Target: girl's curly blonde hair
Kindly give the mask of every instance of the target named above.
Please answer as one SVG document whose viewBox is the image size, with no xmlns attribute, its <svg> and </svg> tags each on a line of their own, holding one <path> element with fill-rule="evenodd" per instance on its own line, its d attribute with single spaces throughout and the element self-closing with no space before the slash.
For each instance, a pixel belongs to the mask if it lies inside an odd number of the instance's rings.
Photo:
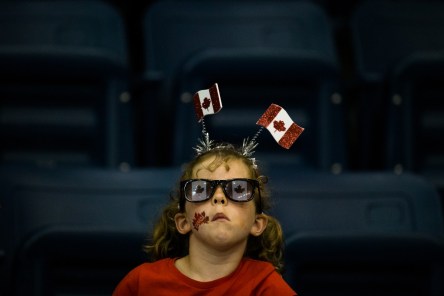
<svg viewBox="0 0 444 296">
<path fill-rule="evenodd" d="M 154 261 L 165 258 L 174 258 L 186 256 L 188 253 L 188 243 L 189 235 L 182 235 L 177 231 L 174 216 L 181 211 L 180 202 L 180 192 L 178 184 L 176 190 L 170 194 L 170 201 L 164 209 L 154 227 L 152 235 L 144 246 L 144 250 L 149 255 L 150 260 Z M 271 209 L 270 200 L 270 195 L 264 186 L 267 182 L 267 178 L 261 175 L 257 166 L 253 163 L 251 159 L 243 155 L 232 144 L 225 144 L 213 149 L 198 156 L 185 166 L 180 181 L 192 178 L 193 169 L 199 164 L 209 158 L 215 158 L 206 169 L 214 170 L 223 165 L 229 168 L 227 163 L 231 160 L 242 160 L 250 169 L 251 177 L 258 180 L 260 185 L 260 194 L 256 194 L 255 200 L 256 208 L 260 208 L 265 211 Z M 245 253 L 245 257 L 270 262 L 280 274 L 283 270 L 283 253 L 284 241 L 282 229 L 279 222 L 272 216 L 267 215 L 268 221 L 266 229 L 260 236 L 256 237 L 251 235 L 249 236 Z"/>
</svg>

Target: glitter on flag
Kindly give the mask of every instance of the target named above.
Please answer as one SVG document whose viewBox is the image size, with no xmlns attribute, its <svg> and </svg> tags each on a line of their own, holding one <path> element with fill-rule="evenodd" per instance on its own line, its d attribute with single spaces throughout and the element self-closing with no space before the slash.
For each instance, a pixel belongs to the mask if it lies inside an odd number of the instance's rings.
<svg viewBox="0 0 444 296">
<path fill-rule="evenodd" d="M 201 90 L 195 93 L 193 100 L 196 114 L 200 123 L 204 116 L 214 114 L 218 112 L 222 109 L 222 103 L 217 83 L 216 83 L 208 89 Z"/>
<path fill-rule="evenodd" d="M 272 103 L 269 107 L 256 123 L 257 124 L 266 128 L 267 128 L 279 145 L 287 149 L 289 149 L 304 130 L 304 128 L 294 123 L 286 111 L 280 106 Z"/>
</svg>

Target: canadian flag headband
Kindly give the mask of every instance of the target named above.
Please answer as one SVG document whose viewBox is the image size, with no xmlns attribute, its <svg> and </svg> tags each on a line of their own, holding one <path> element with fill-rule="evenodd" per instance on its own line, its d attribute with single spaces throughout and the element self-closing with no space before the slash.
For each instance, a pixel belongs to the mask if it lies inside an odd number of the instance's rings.
<svg viewBox="0 0 444 296">
<path fill-rule="evenodd" d="M 293 121 L 285 110 L 280 106 L 272 103 L 256 123 L 260 128 L 250 141 L 248 138 L 243 140 L 243 144 L 240 153 L 251 160 L 255 167 L 255 160 L 252 156 L 258 144 L 257 139 L 263 128 L 267 128 L 278 144 L 284 148 L 289 149 L 305 129 L 299 126 Z M 198 91 L 193 97 L 194 106 L 198 121 L 202 123 L 202 130 L 203 138 L 199 138 L 199 144 L 194 149 L 198 156 L 211 150 L 225 147 L 217 144 L 212 140 L 210 140 L 209 135 L 206 129 L 204 119 L 205 115 L 210 115 L 218 113 L 222 108 L 222 102 L 217 82 L 208 89 Z"/>
</svg>

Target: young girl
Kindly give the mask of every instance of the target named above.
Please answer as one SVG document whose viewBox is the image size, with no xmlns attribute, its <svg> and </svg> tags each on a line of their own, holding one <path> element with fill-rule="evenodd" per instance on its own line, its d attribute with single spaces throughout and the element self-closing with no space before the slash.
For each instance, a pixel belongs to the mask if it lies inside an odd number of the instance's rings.
<svg viewBox="0 0 444 296">
<path fill-rule="evenodd" d="M 282 269 L 283 237 L 280 225 L 276 219 L 261 212 L 270 208 L 269 197 L 264 189 L 265 177 L 261 176 L 254 162 L 229 144 L 223 144 L 200 155 L 187 165 L 181 178 L 180 189 L 165 209 L 155 226 L 152 241 L 144 247 L 154 262 L 140 265 L 131 271 L 119 284 L 112 296 L 143 295 L 297 295 L 280 276 Z"/>
</svg>

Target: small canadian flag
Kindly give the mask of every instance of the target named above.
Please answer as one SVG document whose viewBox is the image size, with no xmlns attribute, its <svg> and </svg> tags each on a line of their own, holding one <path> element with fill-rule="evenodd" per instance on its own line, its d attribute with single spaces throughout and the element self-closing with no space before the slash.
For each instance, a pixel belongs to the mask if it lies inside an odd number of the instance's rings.
<svg viewBox="0 0 444 296">
<path fill-rule="evenodd" d="M 268 129 L 279 145 L 287 149 L 289 149 L 296 140 L 305 129 L 295 124 L 286 111 L 280 106 L 272 103 L 269 107 L 256 123 L 257 124 L 264 127 Z"/>
<path fill-rule="evenodd" d="M 217 83 L 216 83 L 208 89 L 201 90 L 196 93 L 193 97 L 194 105 L 196 114 L 200 123 L 204 116 L 214 114 L 218 112 L 222 109 L 222 104 L 218 87 Z"/>
</svg>

